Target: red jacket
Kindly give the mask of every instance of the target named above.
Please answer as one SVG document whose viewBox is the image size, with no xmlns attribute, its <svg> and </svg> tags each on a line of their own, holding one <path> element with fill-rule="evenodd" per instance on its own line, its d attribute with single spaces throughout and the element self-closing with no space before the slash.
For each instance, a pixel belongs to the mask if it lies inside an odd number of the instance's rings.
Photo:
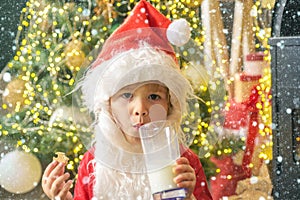
<svg viewBox="0 0 300 200">
<path fill-rule="evenodd" d="M 74 196 L 74 200 L 88 200 L 92 199 L 93 195 L 93 188 L 94 180 L 89 180 L 89 175 L 93 173 L 94 169 L 93 165 L 87 163 L 94 159 L 94 154 L 89 151 L 85 153 L 78 170 L 78 178 L 75 187 Z M 189 149 L 181 156 L 185 157 L 189 160 L 190 164 L 194 169 L 196 174 L 196 178 L 197 180 L 195 189 L 193 193 L 197 200 L 212 200 L 212 198 L 207 184 L 206 177 L 199 159 L 197 155 Z"/>
</svg>

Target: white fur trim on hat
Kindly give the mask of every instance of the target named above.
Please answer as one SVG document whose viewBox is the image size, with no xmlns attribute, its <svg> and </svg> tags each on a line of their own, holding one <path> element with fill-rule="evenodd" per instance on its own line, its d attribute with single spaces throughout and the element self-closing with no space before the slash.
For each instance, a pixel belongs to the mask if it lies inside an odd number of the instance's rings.
<svg viewBox="0 0 300 200">
<path fill-rule="evenodd" d="M 180 110 L 183 115 L 186 111 L 186 100 L 193 92 L 192 88 L 188 80 L 183 75 L 172 57 L 165 53 L 166 52 L 156 50 L 148 46 L 145 46 L 140 48 L 127 51 L 119 54 L 108 61 L 106 61 L 88 71 L 83 81 L 79 83 L 82 89 L 83 96 L 85 103 L 89 110 L 94 112 L 98 109 L 103 109 L 110 97 L 117 93 L 122 88 L 129 85 L 141 82 L 152 81 L 158 81 L 165 85 L 169 89 L 171 94 L 175 94 L 173 98 L 176 98 L 180 105 Z M 171 104 L 172 102 L 172 95 L 171 97 Z"/>
</svg>

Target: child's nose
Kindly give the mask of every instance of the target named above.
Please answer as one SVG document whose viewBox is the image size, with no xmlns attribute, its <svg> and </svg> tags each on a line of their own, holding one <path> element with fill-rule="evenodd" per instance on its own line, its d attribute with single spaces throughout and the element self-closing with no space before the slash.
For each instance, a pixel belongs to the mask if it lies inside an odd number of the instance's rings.
<svg viewBox="0 0 300 200">
<path fill-rule="evenodd" d="M 135 102 L 134 111 L 134 115 L 139 116 L 147 116 L 148 114 L 147 103 L 144 101 L 146 100 L 138 99 Z"/>
</svg>

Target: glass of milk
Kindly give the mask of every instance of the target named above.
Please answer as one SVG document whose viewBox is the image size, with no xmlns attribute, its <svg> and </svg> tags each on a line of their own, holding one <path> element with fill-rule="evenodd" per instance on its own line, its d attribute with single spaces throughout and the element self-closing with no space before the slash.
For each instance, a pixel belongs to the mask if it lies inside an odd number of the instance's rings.
<svg viewBox="0 0 300 200">
<path fill-rule="evenodd" d="M 173 122 L 164 120 L 165 121 L 157 121 L 146 124 L 140 127 L 139 131 L 144 154 L 145 158 L 146 166 L 151 189 L 154 199 L 183 199 L 185 196 L 185 190 L 182 188 L 178 188 L 173 180 L 175 176 L 172 170 L 175 164 L 177 159 L 180 157 L 180 153 L 176 127 L 179 128 Z"/>
</svg>

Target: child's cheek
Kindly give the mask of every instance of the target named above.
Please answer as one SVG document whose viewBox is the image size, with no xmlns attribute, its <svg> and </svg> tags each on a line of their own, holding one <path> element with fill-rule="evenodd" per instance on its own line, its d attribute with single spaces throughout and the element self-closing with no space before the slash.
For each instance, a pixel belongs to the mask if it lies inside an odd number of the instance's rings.
<svg viewBox="0 0 300 200">
<path fill-rule="evenodd" d="M 156 105 L 151 106 L 149 110 L 149 116 L 151 121 L 154 122 L 152 121 L 166 120 L 167 118 L 167 111 L 163 106 L 159 104 L 154 104 Z"/>
</svg>

